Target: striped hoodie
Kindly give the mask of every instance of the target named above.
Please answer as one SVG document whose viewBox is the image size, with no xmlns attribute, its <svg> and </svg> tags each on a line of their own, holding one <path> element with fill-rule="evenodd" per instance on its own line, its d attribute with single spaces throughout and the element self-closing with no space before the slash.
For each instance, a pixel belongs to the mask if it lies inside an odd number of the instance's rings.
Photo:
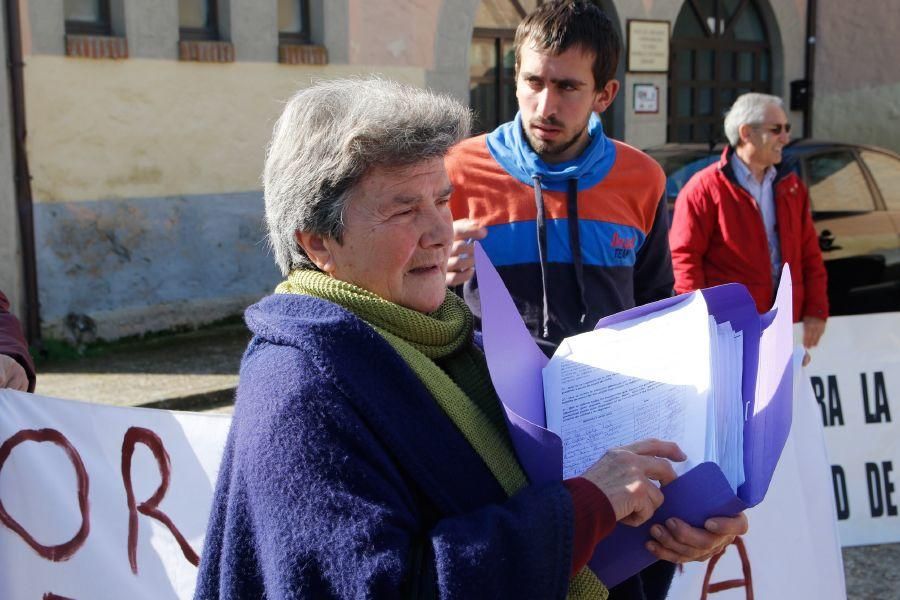
<svg viewBox="0 0 900 600">
<path fill-rule="evenodd" d="M 576 160 L 551 165 L 541 160 L 527 144 L 521 124 L 521 115 L 489 134 L 471 138 L 454 147 L 445 162 L 454 190 L 450 202 L 454 219 L 472 218 L 489 230 L 482 244 L 504 281 L 532 335 L 549 356 L 564 337 L 590 330 L 604 316 L 671 295 L 674 282 L 668 244 L 664 190 L 666 177 L 658 164 L 639 150 L 605 136 L 599 119 L 593 114 L 589 123 L 590 144 Z M 477 278 L 464 285 L 464 297 L 476 315 L 480 317 Z"/>
</svg>

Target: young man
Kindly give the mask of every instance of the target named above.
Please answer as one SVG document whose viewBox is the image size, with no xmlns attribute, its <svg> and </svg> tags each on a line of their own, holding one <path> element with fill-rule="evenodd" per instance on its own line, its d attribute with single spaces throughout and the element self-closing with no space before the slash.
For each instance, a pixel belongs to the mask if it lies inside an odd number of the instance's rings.
<svg viewBox="0 0 900 600">
<path fill-rule="evenodd" d="M 606 110 L 618 93 L 619 83 L 613 79 L 620 53 L 619 38 L 607 16 L 589 1 L 556 1 L 542 4 L 518 26 L 515 43 L 519 115 L 493 132 L 464 141 L 453 150 L 445 163 L 454 189 L 451 200 L 456 235 L 447 280 L 448 285 L 464 284 L 464 297 L 478 316 L 479 306 L 469 240 L 479 238 L 509 290 L 528 328 L 546 353 L 550 354 L 564 337 L 591 330 L 600 317 L 671 295 L 673 282 L 664 201 L 665 175 L 654 161 L 636 149 L 605 137 L 597 114 Z M 677 562 L 707 559 L 748 528 L 743 514 L 712 531 L 694 528 L 679 520 L 652 529 L 648 547 L 661 561 L 611 590 L 610 599 L 664 599 Z M 578 509 L 584 500 L 573 494 L 576 524 L 590 523 L 591 516 Z M 575 527 L 576 547 L 580 528 Z"/>
<path fill-rule="evenodd" d="M 730 282 L 738 282 L 746 285 L 761 313 L 770 308 L 783 263 L 789 264 L 792 272 L 794 320 L 803 322 L 803 342 L 806 349 L 815 346 L 823 334 L 828 313 L 827 277 L 810 212 L 808 193 L 800 178 L 786 165 L 776 168 L 782 161 L 782 150 L 790 140 L 790 126 L 780 97 L 749 92 L 739 97 L 726 116 L 724 128 L 730 144 L 718 162 L 697 173 L 681 191 L 676 202 L 670 241 L 676 279 L 675 290 L 680 293 Z"/>
<path fill-rule="evenodd" d="M 620 54 L 619 38 L 607 16 L 590 2 L 546 2 L 526 18 L 517 29 L 515 44 L 519 112 L 515 119 L 489 134 L 464 141 L 449 156 L 446 165 L 455 191 L 450 201 L 458 235 L 447 284 L 465 283 L 464 296 L 478 316 L 477 281 L 472 280 L 472 263 L 465 239 L 478 238 L 502 277 L 534 338 L 549 356 L 564 337 L 590 330 L 604 316 L 671 295 L 673 283 L 664 200 L 665 176 L 658 164 L 640 151 L 605 136 L 598 115 L 608 108 L 620 88 L 614 77 Z"/>
</svg>

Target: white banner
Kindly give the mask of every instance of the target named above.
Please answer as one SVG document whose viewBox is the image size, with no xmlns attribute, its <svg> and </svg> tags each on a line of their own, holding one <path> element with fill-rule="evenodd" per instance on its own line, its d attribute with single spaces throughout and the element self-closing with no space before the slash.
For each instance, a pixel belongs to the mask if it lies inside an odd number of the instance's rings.
<svg viewBox="0 0 900 600">
<path fill-rule="evenodd" d="M 191 598 L 216 475 L 230 421 L 228 416 L 113 407 L 53 399 L 0 389 L 0 598 L 98 599 L 107 598 L 152 599 Z M 840 551 L 833 523 L 836 511 L 843 545 L 900 542 L 900 473 L 900 430 L 896 424 L 900 381 L 900 313 L 830 318 L 824 338 L 797 388 L 811 392 L 805 402 L 796 400 L 792 432 L 764 503 L 749 512 L 751 532 L 714 564 L 689 564 L 674 582 L 670 598 L 693 600 L 714 592 L 716 600 L 747 597 L 748 575 L 756 598 L 844 598 L 844 587 Z M 823 423 L 828 457 L 822 447 Z"/>
<path fill-rule="evenodd" d="M 722 556 L 703 563 L 688 563 L 676 576 L 669 594 L 669 600 L 702 600 L 715 593 L 714 600 L 773 599 L 787 598 L 796 599 L 839 600 L 846 597 L 842 559 L 835 521 L 835 513 L 823 433 L 815 403 L 804 384 L 805 372 L 799 371 L 796 377 L 792 429 L 764 501 L 746 513 L 750 524 L 749 532 L 727 548 Z"/>
<path fill-rule="evenodd" d="M 148 409 L 112 407 L 41 397 L 0 389 L 0 599 L 104 599 L 155 600 L 192 598 L 197 574 L 196 564 L 203 540 L 217 472 L 230 421 L 229 416 L 192 414 Z"/>
<path fill-rule="evenodd" d="M 900 541 L 900 424 L 900 313 L 879 314 L 830 318 L 820 346 L 813 351 L 808 371 L 809 381 L 825 431 L 838 518 L 840 536 L 844 546 L 896 542 Z"/>
</svg>

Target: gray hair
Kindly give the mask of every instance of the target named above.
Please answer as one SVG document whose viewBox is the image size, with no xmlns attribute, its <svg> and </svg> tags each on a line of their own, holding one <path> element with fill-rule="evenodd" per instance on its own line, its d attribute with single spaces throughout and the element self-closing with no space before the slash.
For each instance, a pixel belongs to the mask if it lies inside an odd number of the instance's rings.
<svg viewBox="0 0 900 600">
<path fill-rule="evenodd" d="M 784 104 L 781 98 L 772 95 L 757 93 L 747 93 L 738 97 L 726 115 L 724 122 L 724 131 L 731 146 L 736 147 L 740 141 L 739 127 L 745 124 L 756 125 L 764 123 L 766 110 L 769 105 L 775 105 L 784 110 Z"/>
<path fill-rule="evenodd" d="M 471 117 L 469 109 L 450 97 L 391 81 L 373 77 L 319 82 L 298 92 L 289 100 L 274 127 L 272 138 L 267 150 L 263 179 L 268 239 L 278 265 L 284 275 L 297 268 L 316 268 L 296 241 L 295 230 L 310 232 L 342 242 L 343 212 L 360 180 L 375 167 L 404 167 L 444 156 L 453 145 L 468 135 Z"/>
</svg>

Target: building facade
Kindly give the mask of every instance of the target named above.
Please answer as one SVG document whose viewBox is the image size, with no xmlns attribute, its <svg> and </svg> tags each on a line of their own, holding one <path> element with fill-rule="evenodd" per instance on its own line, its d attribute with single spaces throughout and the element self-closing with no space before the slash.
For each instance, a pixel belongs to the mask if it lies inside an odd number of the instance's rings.
<svg viewBox="0 0 900 600">
<path fill-rule="evenodd" d="M 817 0 L 816 39 L 812 135 L 818 138 L 882 146 L 900 154 L 900 45 L 894 32 L 900 31 L 900 2 L 879 2 L 875 0 L 858 0 L 849 11 L 849 4 L 837 0 Z"/>
<path fill-rule="evenodd" d="M 515 114 L 512 33 L 523 14 L 538 3 L 532 0 L 19 0 L 24 67 L 24 91 L 41 329 L 45 338 L 114 338 L 161 329 L 194 326 L 234 314 L 274 287 L 280 277 L 265 246 L 260 179 L 267 139 L 284 102 L 292 93 L 318 79 L 376 74 L 452 94 L 474 107 L 478 128 L 487 129 Z M 721 111 L 742 91 L 759 90 L 789 97 L 792 82 L 806 79 L 807 0 L 596 0 L 614 19 L 626 47 L 618 72 L 623 90 L 604 119 L 609 133 L 638 147 L 720 138 Z M 879 86 L 869 114 L 887 98 L 896 120 L 897 66 L 865 71 L 849 82 L 828 71 L 831 52 L 840 54 L 849 43 L 829 28 L 841 28 L 841 18 L 831 22 L 826 12 L 846 12 L 836 0 L 818 0 L 822 30 L 815 64 L 825 115 L 814 120 L 816 130 L 853 140 L 834 117 L 865 95 L 859 77 Z M 21 260 L 13 186 L 0 187 L 0 289 L 11 290 L 24 305 Z M 668 53 L 663 68 L 643 70 L 627 49 L 640 45 L 653 61 Z M 11 181 L 10 149 L 0 145 L 0 180 Z M 882 145 L 900 147 L 900 133 L 877 138 Z M 875 15 L 888 9 L 866 0 Z M 790 114 L 794 123 L 803 123 L 802 111 Z M 886 45 L 894 30 L 882 29 Z"/>
</svg>

